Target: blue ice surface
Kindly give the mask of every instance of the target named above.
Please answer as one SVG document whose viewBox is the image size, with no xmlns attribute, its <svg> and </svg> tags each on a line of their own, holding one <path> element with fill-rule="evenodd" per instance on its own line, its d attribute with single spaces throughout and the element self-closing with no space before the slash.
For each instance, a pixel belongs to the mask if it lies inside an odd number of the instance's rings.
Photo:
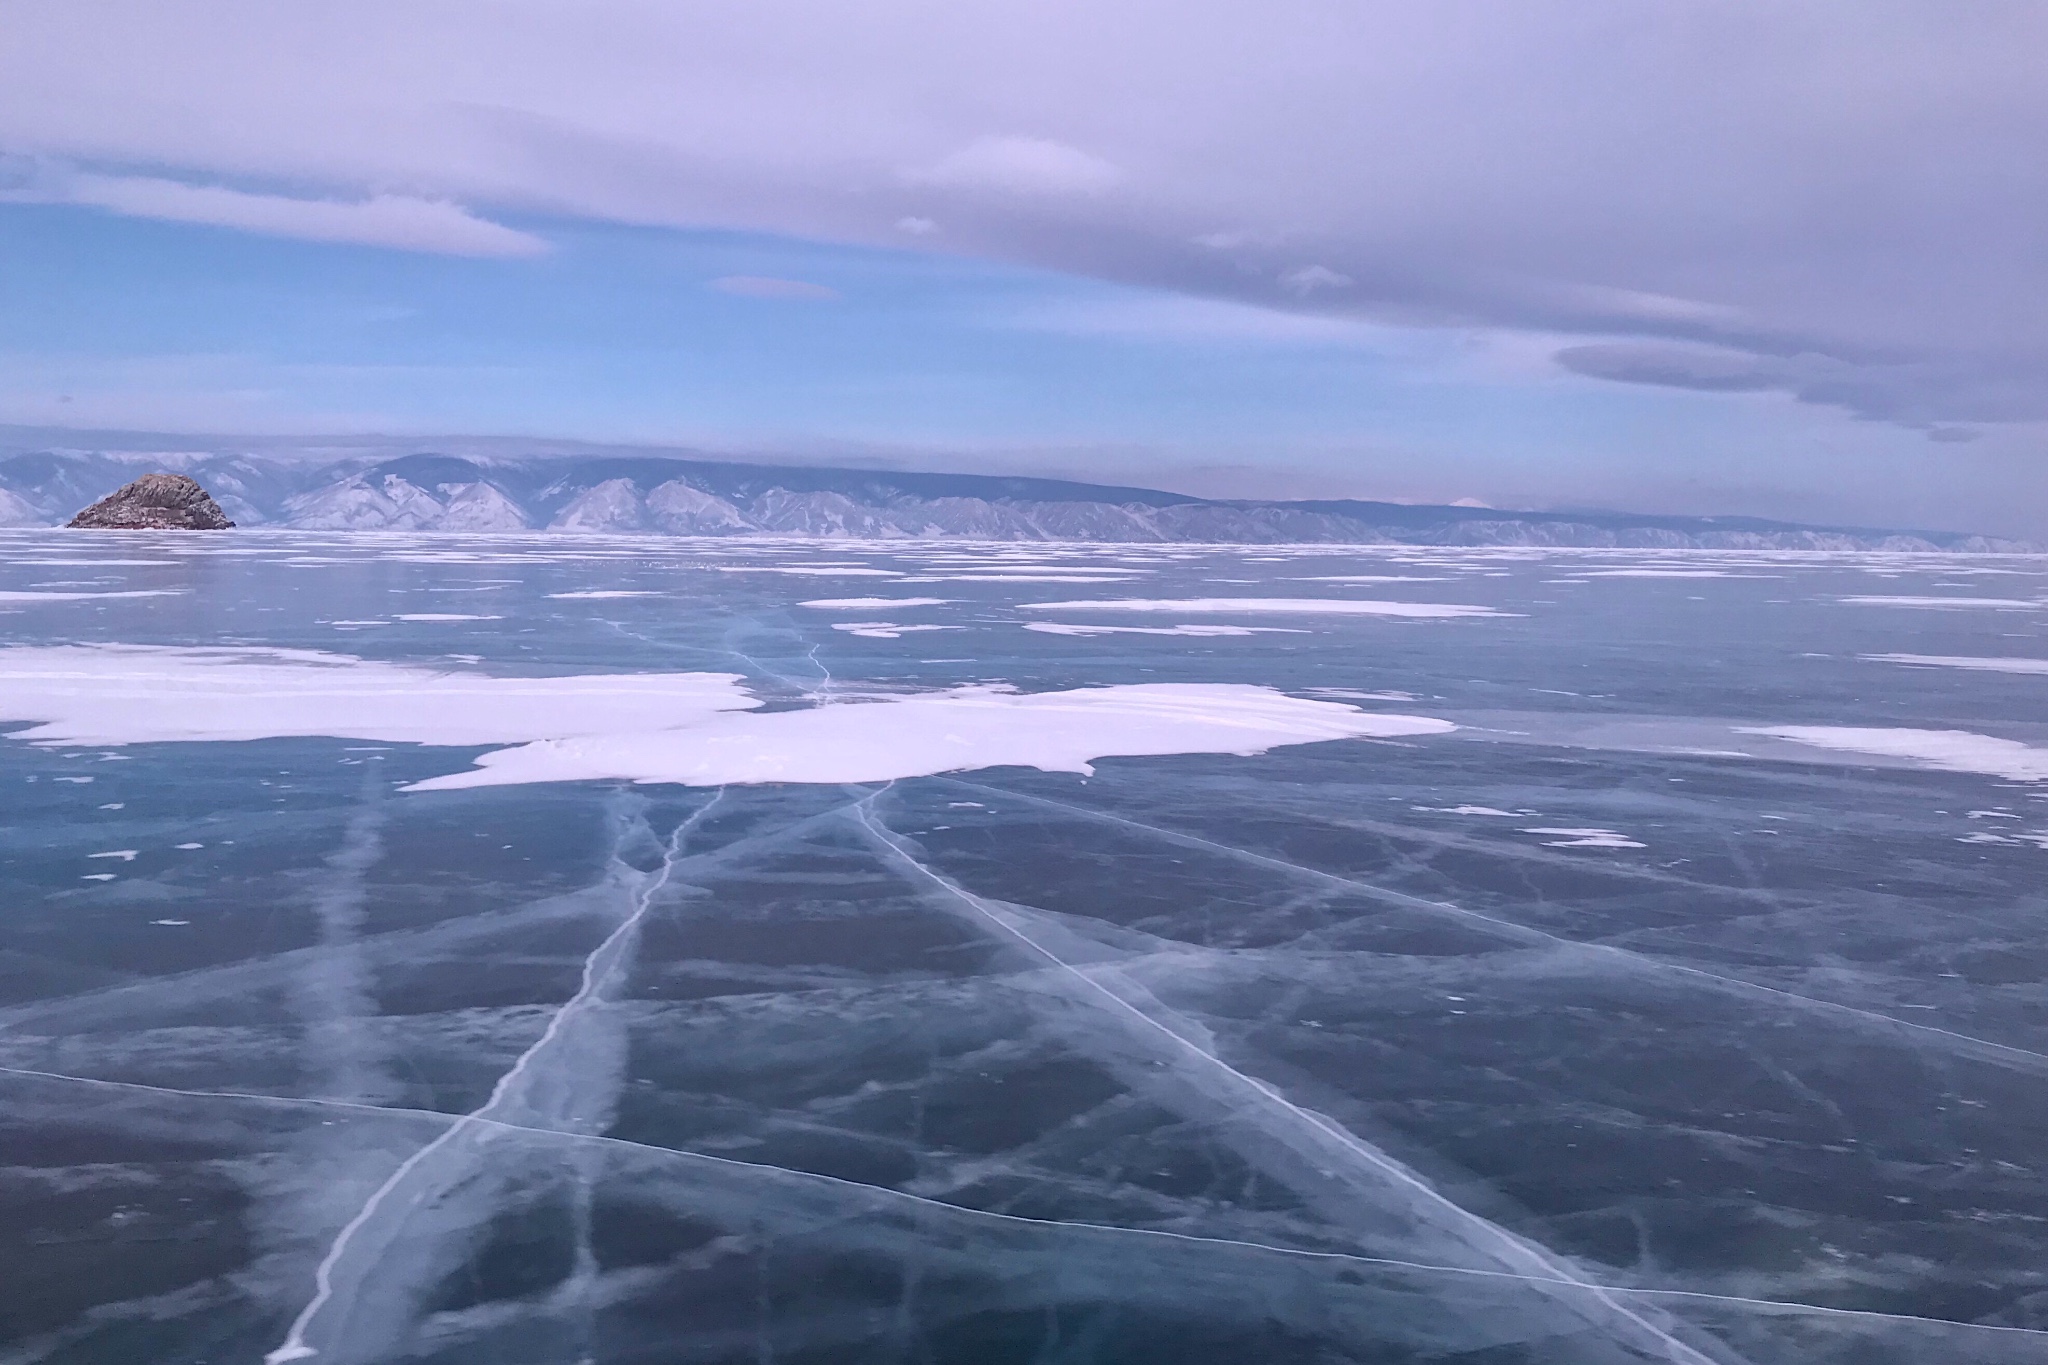
<svg viewBox="0 0 2048 1365">
<path fill-rule="evenodd" d="M 1093 777 L 1008 768 L 854 786 L 663 787 L 590 783 L 402 794 L 405 784 L 467 767 L 477 750 L 325 738 L 59 747 L 0 740 L 0 1286 L 0 1352 L 18 1361 L 618 1362 L 1991 1362 L 2048 1360 L 2048 948 L 2048 785 L 1744 739 L 1755 726 L 1916 727 L 2048 744 L 2043 676 L 1901 665 L 1872 656 L 2048 658 L 2048 561 L 2020 557 L 1382 547 L 1359 550 L 251 533 L 198 536 L 0 533 L 0 594 L 159 591 L 160 597 L 0 598 L 0 645 L 273 646 L 496 674 L 735 671 L 773 708 L 990 681 L 1033 690 L 1144 682 L 1248 683 L 1458 722 L 1452 736 L 1100 762 Z M 1060 611 L 1045 601 L 1236 596 L 1472 603 L 1503 614 L 1468 620 Z M 1058 635 L 1024 628 L 1025 624 L 1287 626 L 1248 636 Z M 2006 608 L 1855 603 L 1870 597 L 2009 600 Z M 804 601 L 914 597 L 943 603 L 822 610 Z M 958 629 L 860 635 L 834 626 L 879 621 Z"/>
</svg>

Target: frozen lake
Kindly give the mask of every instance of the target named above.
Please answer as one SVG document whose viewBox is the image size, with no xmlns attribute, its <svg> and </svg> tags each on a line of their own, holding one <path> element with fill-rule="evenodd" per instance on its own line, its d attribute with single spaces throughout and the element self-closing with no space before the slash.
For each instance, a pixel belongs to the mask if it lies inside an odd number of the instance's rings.
<svg viewBox="0 0 2048 1365">
<path fill-rule="evenodd" d="M 2048 560 L 2012 557 L 1387 547 L 1372 549 L 42 531 L 0 533 L 0 1362 L 555 1365 L 661 1362 L 1175 1365 L 2034 1362 L 2048 1352 Z"/>
</svg>

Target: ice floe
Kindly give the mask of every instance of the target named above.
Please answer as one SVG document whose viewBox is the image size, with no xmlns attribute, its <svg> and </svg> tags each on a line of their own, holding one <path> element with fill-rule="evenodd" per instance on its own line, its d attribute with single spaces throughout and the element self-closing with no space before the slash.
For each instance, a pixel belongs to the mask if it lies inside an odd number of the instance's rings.
<svg viewBox="0 0 2048 1365">
<path fill-rule="evenodd" d="M 650 590 L 606 589 L 552 593 L 547 595 L 551 600 L 582 600 L 613 599 L 658 596 L 657 592 Z"/>
<path fill-rule="evenodd" d="M 2048 748 L 2039 748 L 2017 741 L 1957 730 L 1808 726 L 1742 727 L 1740 733 L 1757 734 L 1826 749 L 1908 760 L 1925 766 L 1948 771 L 1978 773 L 2022 781 L 2048 781 Z"/>
</svg>

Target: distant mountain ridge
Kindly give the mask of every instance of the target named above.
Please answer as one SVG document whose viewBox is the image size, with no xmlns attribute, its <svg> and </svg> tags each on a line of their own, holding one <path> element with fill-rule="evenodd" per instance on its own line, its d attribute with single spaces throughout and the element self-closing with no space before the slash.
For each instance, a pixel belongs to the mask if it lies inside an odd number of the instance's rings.
<svg viewBox="0 0 2048 1365">
<path fill-rule="evenodd" d="M 350 531 L 600 532 L 1156 543 L 1315 543 L 1590 547 L 2025 552 L 2041 548 L 2024 542 L 1969 534 L 1809 526 L 1754 518 L 1534 512 L 1344 500 L 1276 501 L 1201 498 L 1149 489 L 989 475 L 875 472 L 831 467 L 770 466 L 659 456 L 466 457 L 428 453 L 315 461 L 256 455 L 44 451 L 0 458 L 0 526 L 60 526 L 76 512 L 144 472 L 161 468 L 196 478 L 240 526 Z"/>
</svg>

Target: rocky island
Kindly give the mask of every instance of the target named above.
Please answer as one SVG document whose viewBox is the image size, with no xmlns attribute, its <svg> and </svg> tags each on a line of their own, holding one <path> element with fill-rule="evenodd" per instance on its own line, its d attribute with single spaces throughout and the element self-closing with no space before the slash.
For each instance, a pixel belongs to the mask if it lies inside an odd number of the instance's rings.
<svg viewBox="0 0 2048 1365">
<path fill-rule="evenodd" d="M 234 527 L 217 502 L 192 478 L 179 474 L 149 473 L 133 481 L 81 511 L 68 523 L 69 528 L 143 530 L 220 530 Z"/>
</svg>

